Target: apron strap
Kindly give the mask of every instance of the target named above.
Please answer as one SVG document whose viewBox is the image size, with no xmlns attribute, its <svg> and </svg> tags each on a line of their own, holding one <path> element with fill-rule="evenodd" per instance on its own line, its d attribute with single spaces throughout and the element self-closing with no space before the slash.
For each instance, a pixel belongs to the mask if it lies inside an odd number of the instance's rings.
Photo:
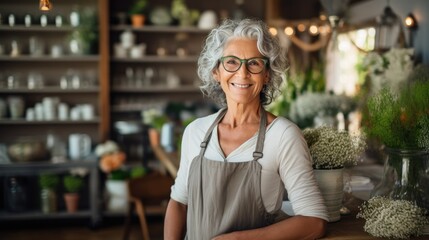
<svg viewBox="0 0 429 240">
<path fill-rule="evenodd" d="M 255 150 L 253 153 L 253 160 L 256 161 L 263 157 L 263 148 L 265 137 L 267 119 L 267 115 L 266 112 L 262 106 L 260 108 L 260 124 L 258 132 L 258 136 Z M 209 128 L 203 140 L 200 145 L 200 156 L 204 155 L 207 146 L 209 141 L 210 141 L 212 132 L 215 127 L 220 121 L 223 118 L 227 111 L 227 108 L 223 108 L 218 115 L 215 120 Z"/>
<path fill-rule="evenodd" d="M 263 148 L 265 137 L 266 130 L 267 116 L 266 112 L 262 106 L 260 108 L 260 114 L 261 116 L 259 129 L 258 133 L 258 137 L 255 150 L 253 153 L 253 161 L 256 161 L 263 157 Z"/>
<path fill-rule="evenodd" d="M 205 135 L 204 140 L 201 142 L 200 147 L 200 154 L 198 155 L 202 156 L 207 146 L 209 141 L 210 141 L 212 132 L 215 127 L 220 121 L 224 116 L 226 113 L 227 108 L 222 108 L 224 109 L 221 109 L 219 114 L 218 115 L 215 120 L 209 128 Z"/>
</svg>

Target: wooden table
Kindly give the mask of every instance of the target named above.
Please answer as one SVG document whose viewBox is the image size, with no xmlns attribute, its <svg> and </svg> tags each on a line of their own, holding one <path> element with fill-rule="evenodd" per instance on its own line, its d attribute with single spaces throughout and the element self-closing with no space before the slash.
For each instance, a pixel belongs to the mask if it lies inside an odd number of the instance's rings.
<svg viewBox="0 0 429 240">
<path fill-rule="evenodd" d="M 351 213 L 347 215 L 342 215 L 340 221 L 331 223 L 328 223 L 327 232 L 326 236 L 321 239 L 353 240 L 375 240 L 386 239 L 374 237 L 365 232 L 363 228 L 365 220 L 360 218 L 359 219 L 355 218 L 358 211 L 358 208 L 364 201 L 357 198 L 351 197 L 346 205 L 351 211 Z M 425 235 L 423 236 L 411 238 L 417 240 L 429 240 L 429 235 Z"/>
</svg>

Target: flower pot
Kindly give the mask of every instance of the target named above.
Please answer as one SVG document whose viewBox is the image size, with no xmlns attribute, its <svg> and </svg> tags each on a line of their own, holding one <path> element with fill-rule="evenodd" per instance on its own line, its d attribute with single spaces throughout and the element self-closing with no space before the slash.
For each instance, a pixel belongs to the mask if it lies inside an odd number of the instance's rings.
<svg viewBox="0 0 429 240">
<path fill-rule="evenodd" d="M 148 131 L 149 137 L 149 141 L 151 146 L 154 147 L 160 146 L 160 132 L 153 128 L 150 128 Z"/>
<path fill-rule="evenodd" d="M 315 177 L 320 190 L 325 202 L 326 208 L 327 206 L 329 222 L 339 221 L 341 217 L 340 214 L 340 210 L 342 206 L 343 194 L 343 169 L 315 169 L 314 172 Z"/>
<path fill-rule="evenodd" d="M 77 212 L 79 204 L 79 194 L 77 193 L 65 193 L 64 196 L 65 203 L 67 211 L 67 212 L 72 213 Z"/>
<path fill-rule="evenodd" d="M 371 193 L 371 197 L 378 196 L 382 196 L 389 197 L 393 199 L 408 200 L 429 211 L 429 154 L 427 151 L 420 149 L 398 149 L 386 148 L 385 151 L 387 157 L 385 161 L 383 175 L 379 184 L 375 187 Z"/>
<path fill-rule="evenodd" d="M 145 15 L 141 14 L 134 14 L 132 15 L 131 16 L 131 22 L 133 27 L 140 27 L 144 26 L 145 20 Z"/>
<path fill-rule="evenodd" d="M 115 212 L 126 212 L 128 208 L 128 194 L 127 181 L 123 180 L 114 180 L 108 179 L 110 180 L 106 180 L 105 187 L 106 185 L 106 193 L 107 201 L 106 206 L 107 210 Z"/>
</svg>

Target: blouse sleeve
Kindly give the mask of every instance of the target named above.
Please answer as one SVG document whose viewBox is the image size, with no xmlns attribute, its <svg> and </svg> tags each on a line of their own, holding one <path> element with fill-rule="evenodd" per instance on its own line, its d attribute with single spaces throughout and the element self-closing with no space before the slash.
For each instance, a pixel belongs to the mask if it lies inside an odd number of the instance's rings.
<svg viewBox="0 0 429 240">
<path fill-rule="evenodd" d="M 190 159 L 190 150 L 191 144 L 189 144 L 191 140 L 190 137 L 190 131 L 189 129 L 191 125 L 187 125 L 189 126 L 185 129 L 182 138 L 181 149 L 180 164 L 175 182 L 171 189 L 171 198 L 180 203 L 187 205 L 188 199 L 187 182 L 189 171 L 189 166 L 192 159 Z"/>
<path fill-rule="evenodd" d="M 327 210 L 313 174 L 311 158 L 306 142 L 300 130 L 297 126 L 294 125 L 287 128 L 284 132 L 280 140 L 281 144 L 279 154 L 277 159 L 279 160 L 279 174 L 284 184 L 295 215 L 309 216 L 316 217 L 328 220 Z"/>
</svg>

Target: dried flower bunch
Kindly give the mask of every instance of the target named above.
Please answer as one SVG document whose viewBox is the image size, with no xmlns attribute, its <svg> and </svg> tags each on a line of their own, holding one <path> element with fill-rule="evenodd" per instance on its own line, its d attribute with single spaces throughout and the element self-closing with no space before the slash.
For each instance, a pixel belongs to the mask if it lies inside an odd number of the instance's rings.
<svg viewBox="0 0 429 240">
<path fill-rule="evenodd" d="M 114 179 L 119 179 L 126 178 L 127 176 L 121 168 L 125 162 L 126 158 L 125 153 L 121 151 L 119 147 L 114 141 L 108 141 L 103 144 L 99 144 L 95 150 L 96 154 L 100 157 L 99 166 L 102 171 L 109 174 L 109 178 Z"/>
<path fill-rule="evenodd" d="M 401 89 L 401 88 L 406 82 L 408 76 L 413 70 L 413 61 L 414 49 L 408 48 L 393 48 L 381 55 L 379 53 L 373 52 L 369 53 L 363 60 L 362 67 L 366 70 L 371 81 L 371 90 L 374 94 L 385 87 L 389 87 L 395 92 Z"/>
<path fill-rule="evenodd" d="M 352 135 L 346 131 L 341 131 L 330 127 L 322 126 L 323 127 L 309 128 L 303 130 L 304 137 L 307 142 L 313 161 L 313 169 L 336 169 L 345 167 L 347 165 L 357 165 L 359 157 L 366 147 L 365 137 L 362 135 Z"/>
<path fill-rule="evenodd" d="M 289 116 L 292 121 L 296 122 L 299 126 L 303 128 L 308 127 L 313 125 L 313 120 L 317 115 L 321 114 L 329 116 L 334 116 L 338 113 L 341 112 L 346 115 L 355 110 L 356 106 L 356 101 L 350 97 L 343 95 L 338 95 L 326 93 L 314 92 L 307 92 L 297 97 L 296 101 L 291 104 Z"/>
<path fill-rule="evenodd" d="M 429 219 L 425 215 L 426 211 L 409 201 L 403 200 L 395 200 L 379 196 L 370 199 L 361 206 L 356 218 L 361 218 L 365 219 L 364 230 L 375 237 L 381 237 L 403 239 L 410 239 L 411 236 L 418 236 L 422 234 L 422 231 L 425 225 L 429 223 Z"/>
</svg>

